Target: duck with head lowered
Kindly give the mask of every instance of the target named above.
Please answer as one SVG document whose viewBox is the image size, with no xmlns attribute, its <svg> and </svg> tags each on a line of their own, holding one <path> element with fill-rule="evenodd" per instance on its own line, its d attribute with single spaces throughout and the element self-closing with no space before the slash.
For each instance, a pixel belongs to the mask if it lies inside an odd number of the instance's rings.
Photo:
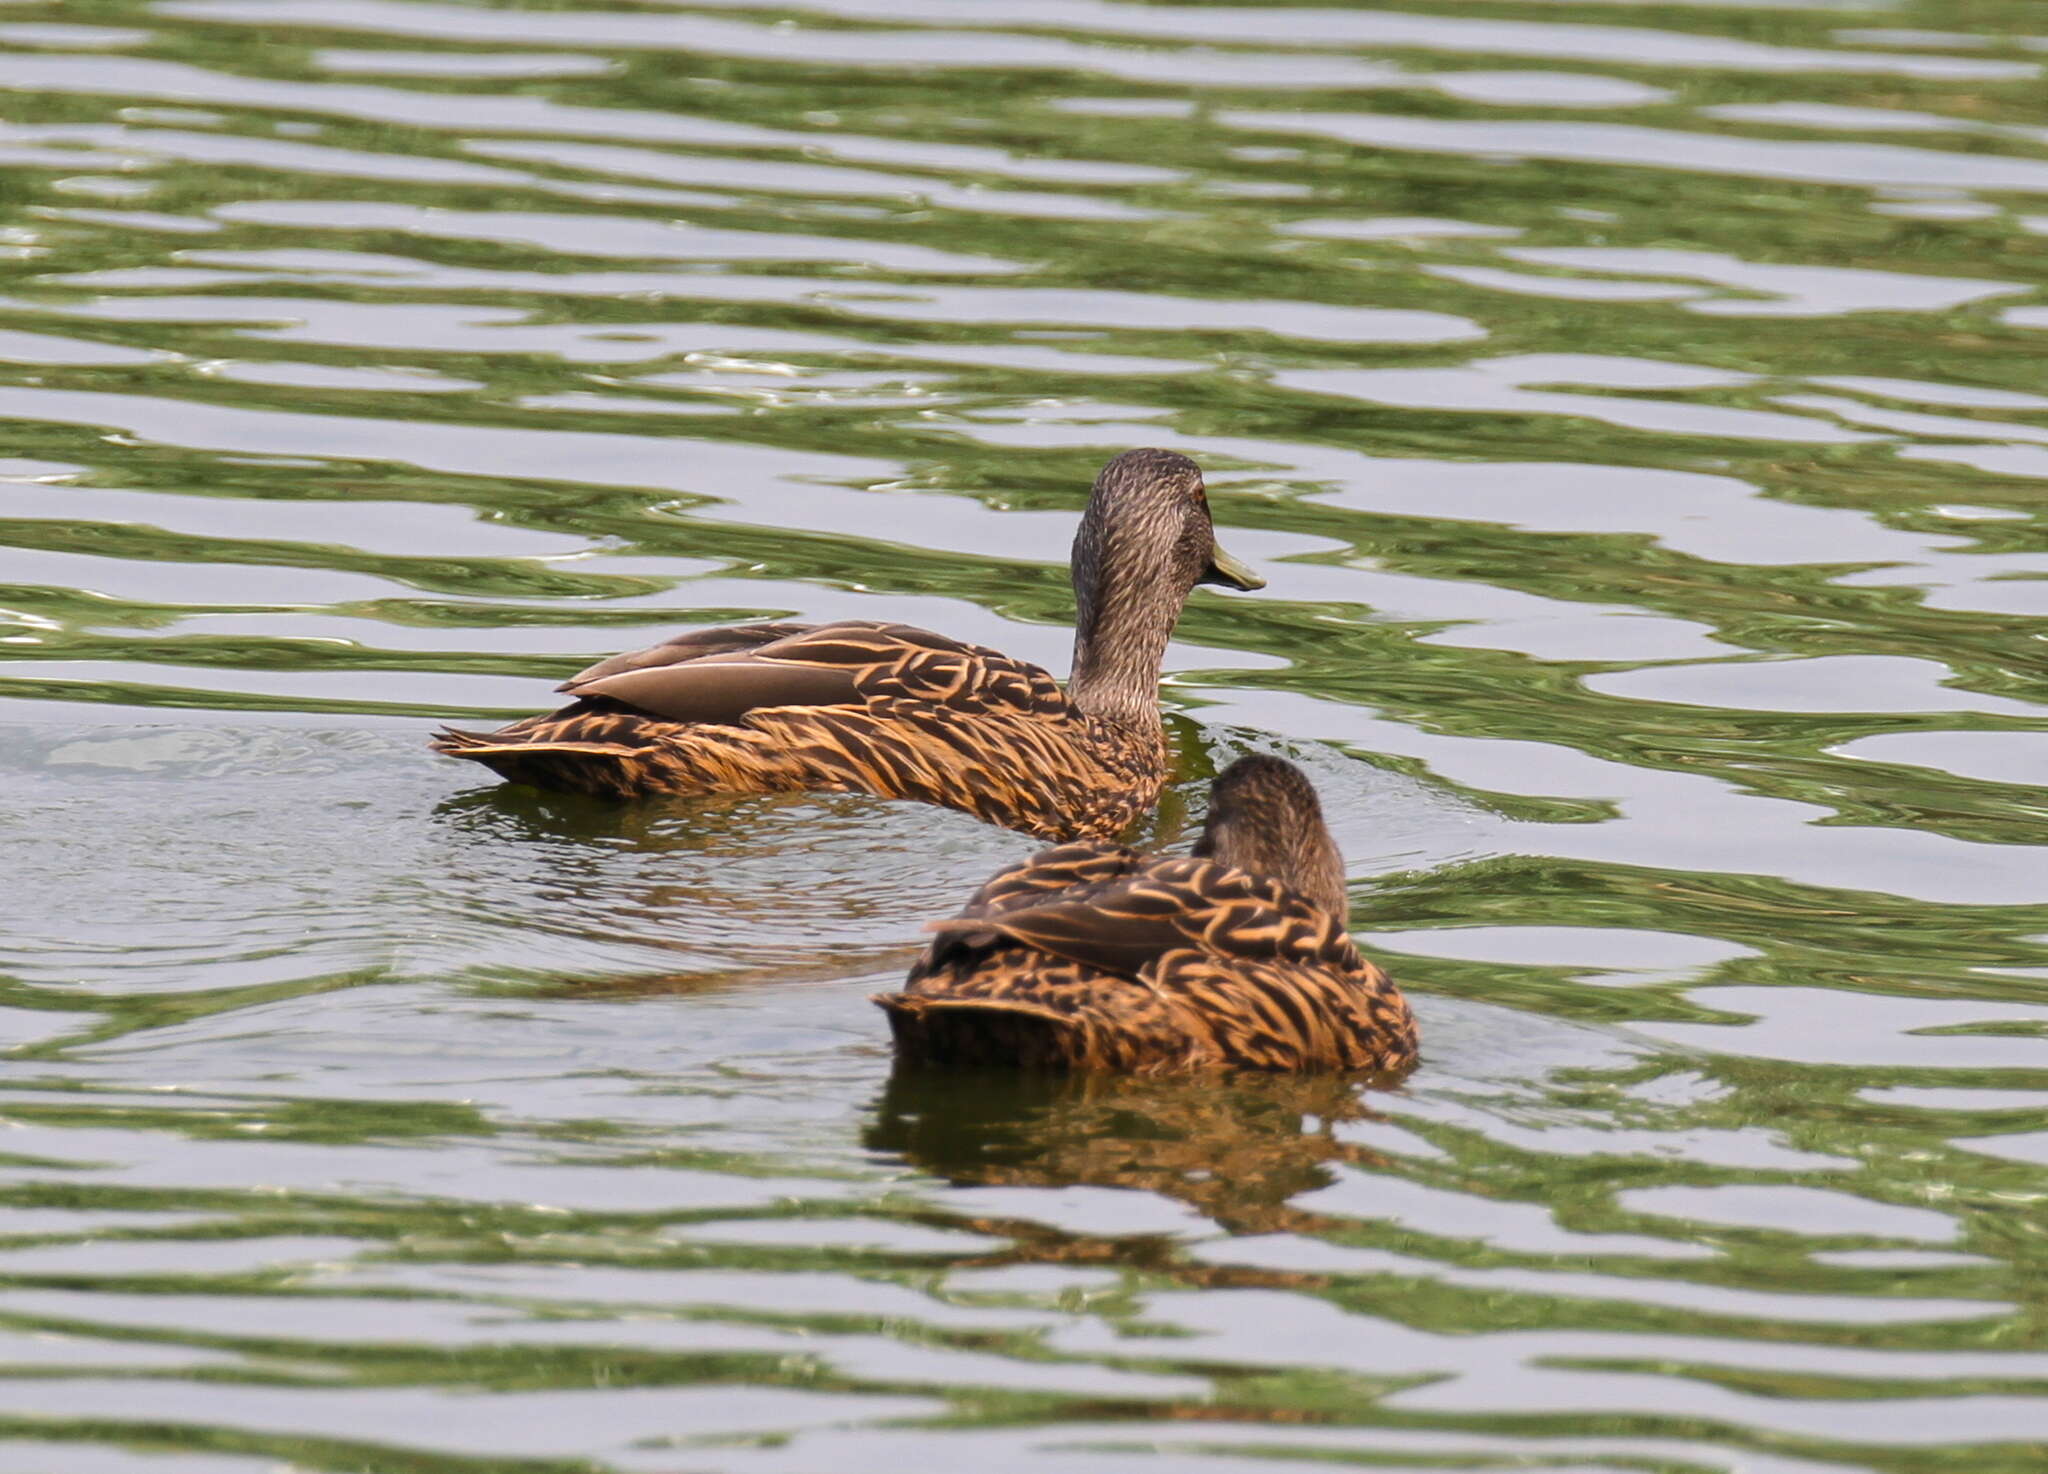
<svg viewBox="0 0 2048 1474">
<path fill-rule="evenodd" d="M 676 794 L 837 791 L 937 804 L 1052 841 L 1114 836 L 1152 806 L 1165 780 L 1167 754 L 1157 692 L 1166 645 L 1191 589 L 1200 582 L 1256 590 L 1264 581 L 1217 546 L 1200 469 L 1185 455 L 1142 448 L 1112 458 L 1096 478 L 1072 549 L 1076 626 L 1072 673 L 1064 689 L 1040 667 L 911 626 L 852 620 L 822 624 L 756 623 L 694 631 L 662 645 L 601 661 L 562 684 L 570 704 L 486 734 L 444 728 L 432 742 L 435 751 L 483 764 L 511 782 L 615 798 Z"/>
<path fill-rule="evenodd" d="M 929 926 L 937 934 L 900 992 L 873 997 L 888 1015 L 899 1060 L 913 1066 L 1164 1074 L 1222 1068 L 1280 1071 L 1395 1071 L 1417 1060 L 1417 1027 L 1407 1001 L 1383 971 L 1360 956 L 1350 938 L 1343 866 L 1313 788 L 1298 768 L 1273 756 L 1242 758 L 1215 779 L 1205 827 L 1191 857 L 1152 856 L 1109 843 L 1077 842 L 1048 849 L 994 875 L 953 919 Z"/>
</svg>

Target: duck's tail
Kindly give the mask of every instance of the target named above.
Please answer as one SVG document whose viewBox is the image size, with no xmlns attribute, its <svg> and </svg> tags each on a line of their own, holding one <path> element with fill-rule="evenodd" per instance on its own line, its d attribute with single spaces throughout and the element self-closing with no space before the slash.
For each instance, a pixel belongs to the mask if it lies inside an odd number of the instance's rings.
<svg viewBox="0 0 2048 1474">
<path fill-rule="evenodd" d="M 541 751 L 612 755 L 624 755 L 640 752 L 639 747 L 621 743 L 598 741 L 536 741 L 527 737 L 508 741 L 506 733 L 479 733 L 444 727 L 435 732 L 429 744 L 431 750 L 442 754 L 482 761 L 493 755 Z"/>
<path fill-rule="evenodd" d="M 953 998 L 897 993 L 870 995 L 888 1016 L 898 1056 L 907 1062 L 949 1068 L 990 1068 L 1064 1070 L 1085 1067 L 1089 1062 L 1089 1032 L 1082 1020 L 1036 1003 L 988 998 Z"/>
<path fill-rule="evenodd" d="M 508 737 L 508 733 L 479 733 L 444 727 L 435 733 L 428 746 L 436 753 L 480 763 L 508 781 L 555 791 L 579 792 L 604 797 L 628 797 L 649 789 L 644 769 L 649 766 L 649 751 L 646 747 L 606 741 L 536 741 L 529 737 Z"/>
</svg>

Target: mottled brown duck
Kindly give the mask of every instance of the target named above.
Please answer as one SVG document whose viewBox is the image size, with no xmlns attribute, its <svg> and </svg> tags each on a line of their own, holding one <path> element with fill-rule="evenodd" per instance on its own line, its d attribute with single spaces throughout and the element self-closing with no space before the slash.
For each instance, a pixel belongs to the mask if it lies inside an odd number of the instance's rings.
<svg viewBox="0 0 2048 1474">
<path fill-rule="evenodd" d="M 931 1065 L 1163 1073 L 1225 1067 L 1271 1070 L 1397 1070 L 1417 1058 L 1417 1028 L 1406 1000 L 1384 972 L 1360 956 L 1349 937 L 1342 863 L 1312 787 L 1297 768 L 1275 757 L 1240 759 L 1215 780 L 1207 823 L 1191 858 L 1168 858 L 1101 843 L 1070 843 L 1042 852 L 995 875 L 956 917 L 928 928 L 939 933 L 898 993 L 879 995 L 902 1059 Z"/>
<path fill-rule="evenodd" d="M 571 704 L 487 734 L 445 729 L 435 736 L 434 751 L 484 764 L 511 782 L 622 799 L 654 794 L 844 791 L 937 804 L 1052 841 L 1116 835 L 1153 804 L 1164 781 L 1167 748 L 1156 694 L 1166 645 L 1190 592 L 1198 582 L 1255 590 L 1264 582 L 1217 546 L 1199 467 L 1172 451 L 1142 448 L 1111 459 L 1094 483 L 1072 550 L 1077 616 L 1072 673 L 1064 689 L 1046 671 L 998 652 L 904 625 L 853 620 L 817 625 L 763 623 L 708 629 L 598 663 L 561 685 Z"/>
</svg>

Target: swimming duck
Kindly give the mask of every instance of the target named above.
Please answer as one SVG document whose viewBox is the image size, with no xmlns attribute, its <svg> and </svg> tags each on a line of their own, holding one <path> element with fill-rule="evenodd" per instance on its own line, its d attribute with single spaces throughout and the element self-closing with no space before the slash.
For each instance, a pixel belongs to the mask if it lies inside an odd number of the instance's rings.
<svg viewBox="0 0 2048 1474">
<path fill-rule="evenodd" d="M 1267 755 L 1241 758 L 1214 781 L 1207 821 L 1192 858 L 1163 857 L 1103 843 L 1072 843 L 1046 850 L 993 876 L 954 919 L 930 925 L 937 934 L 900 992 L 873 997 L 889 1018 L 899 1058 L 926 1064 L 1167 1073 L 1219 1066 L 1275 1070 L 1396 1070 L 1417 1059 L 1417 1027 L 1404 996 L 1378 967 L 1361 958 L 1348 935 L 1343 866 L 1311 784 L 1294 765 Z"/>
<path fill-rule="evenodd" d="M 1114 836 L 1152 805 L 1165 779 L 1166 751 L 1157 691 L 1165 647 L 1188 595 L 1198 582 L 1256 590 L 1264 581 L 1217 546 L 1200 470 L 1187 456 L 1139 448 L 1108 461 L 1095 481 L 1072 549 L 1077 618 L 1072 673 L 1064 689 L 1041 667 L 907 625 L 851 620 L 818 625 L 759 623 L 702 630 L 591 666 L 558 688 L 575 699 L 560 709 L 486 734 L 445 729 L 435 735 L 433 750 L 484 764 L 511 782 L 617 798 L 663 793 L 850 791 L 943 805 L 1050 841 Z"/>
</svg>

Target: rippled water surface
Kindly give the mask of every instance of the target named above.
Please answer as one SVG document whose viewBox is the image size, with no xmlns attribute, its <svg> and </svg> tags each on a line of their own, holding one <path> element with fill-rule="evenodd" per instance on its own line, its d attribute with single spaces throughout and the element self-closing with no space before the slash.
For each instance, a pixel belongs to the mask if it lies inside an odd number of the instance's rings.
<svg viewBox="0 0 2048 1474">
<path fill-rule="evenodd" d="M 0 1468 L 21 1474 L 984 1471 L 1557 1470 L 1580 1474 L 2029 1474 L 2048 1466 L 2048 40 L 2048 9 L 2018 0 L 1414 0 L 1405 8 L 1068 0 L 530 0 L 7 0 L 0 18 L 0 1364 Z M 1412 991 L 1427 1060 L 1392 1091 L 1328 1080 L 1050 1085 L 895 1078 L 870 993 L 902 976 L 921 926 L 1030 843 L 956 816 L 841 797 L 613 807 L 492 786 L 421 746 L 435 721 L 521 715 L 586 660 L 689 625 L 757 617 L 901 617 L 1065 668 L 1067 539 L 1095 466 L 1142 443 L 1200 456 L 1226 542 L 1270 579 L 1258 596 L 1195 595 L 1168 663 L 1182 773 L 1149 838 L 1181 843 L 1216 762 L 1257 746 L 1311 769 L 1350 861 L 1354 928 Z"/>
</svg>

